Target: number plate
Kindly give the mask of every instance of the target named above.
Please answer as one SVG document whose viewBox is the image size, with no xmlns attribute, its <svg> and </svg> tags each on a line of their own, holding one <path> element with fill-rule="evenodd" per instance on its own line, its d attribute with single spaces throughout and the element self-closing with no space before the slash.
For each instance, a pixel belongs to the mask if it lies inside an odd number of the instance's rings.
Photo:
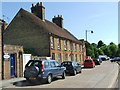
<svg viewBox="0 0 120 90">
<path fill-rule="evenodd" d="M 36 78 L 28 78 L 31 80 L 36 80 Z"/>
</svg>

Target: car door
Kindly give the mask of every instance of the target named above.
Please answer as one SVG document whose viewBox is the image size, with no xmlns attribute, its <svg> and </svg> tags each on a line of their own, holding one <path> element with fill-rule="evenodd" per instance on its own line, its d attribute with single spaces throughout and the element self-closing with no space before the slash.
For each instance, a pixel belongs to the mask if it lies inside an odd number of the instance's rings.
<svg viewBox="0 0 120 90">
<path fill-rule="evenodd" d="M 55 61 L 51 61 L 50 63 L 51 69 L 50 69 L 53 76 L 54 77 L 56 77 L 58 72 L 58 68 L 56 66 Z"/>
<path fill-rule="evenodd" d="M 55 63 L 57 70 L 57 75 L 61 75 L 63 72 L 63 68 L 61 68 L 61 66 L 59 62 L 55 61 Z"/>
</svg>

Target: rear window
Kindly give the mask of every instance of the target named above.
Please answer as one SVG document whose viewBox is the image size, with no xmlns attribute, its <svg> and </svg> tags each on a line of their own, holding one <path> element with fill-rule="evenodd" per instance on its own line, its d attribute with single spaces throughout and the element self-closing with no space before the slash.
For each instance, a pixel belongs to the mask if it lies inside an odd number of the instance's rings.
<svg viewBox="0 0 120 90">
<path fill-rule="evenodd" d="M 72 62 L 64 62 L 60 65 L 65 66 L 72 65 Z"/>
<path fill-rule="evenodd" d="M 34 61 L 29 61 L 26 65 L 26 67 L 31 66 L 39 66 L 40 68 L 41 64 L 41 61 L 37 61 L 33 60 Z"/>
<path fill-rule="evenodd" d="M 92 62 L 92 60 L 85 60 L 85 62 Z"/>
<path fill-rule="evenodd" d="M 107 59 L 103 57 L 100 59 L 105 60 Z"/>
</svg>

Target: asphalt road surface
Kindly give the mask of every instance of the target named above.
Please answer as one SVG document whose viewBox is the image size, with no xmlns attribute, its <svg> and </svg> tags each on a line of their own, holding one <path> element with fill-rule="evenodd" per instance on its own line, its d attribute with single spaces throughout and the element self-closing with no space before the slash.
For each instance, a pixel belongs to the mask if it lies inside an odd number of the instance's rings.
<svg viewBox="0 0 120 90">
<path fill-rule="evenodd" d="M 43 82 L 31 83 L 27 82 L 25 79 L 15 82 L 14 81 L 8 84 L 4 85 L 4 88 L 116 88 L 116 86 L 115 85 L 119 70 L 119 65 L 117 63 L 108 61 L 104 61 L 101 65 L 99 65 L 94 68 L 83 68 L 82 73 L 78 74 L 75 76 L 66 76 L 66 79 L 61 79 L 61 77 L 58 77 L 56 80 L 55 78 L 51 84 L 44 84 Z"/>
</svg>

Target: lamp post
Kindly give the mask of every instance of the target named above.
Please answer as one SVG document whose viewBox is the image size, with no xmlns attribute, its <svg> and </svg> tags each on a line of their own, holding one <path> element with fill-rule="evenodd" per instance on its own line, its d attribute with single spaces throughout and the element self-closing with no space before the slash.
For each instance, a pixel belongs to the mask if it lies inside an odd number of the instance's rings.
<svg viewBox="0 0 120 90">
<path fill-rule="evenodd" d="M 86 39 L 86 43 L 87 41 L 87 32 L 89 32 L 93 33 L 93 31 L 91 30 L 87 30 L 85 31 Z"/>
</svg>

